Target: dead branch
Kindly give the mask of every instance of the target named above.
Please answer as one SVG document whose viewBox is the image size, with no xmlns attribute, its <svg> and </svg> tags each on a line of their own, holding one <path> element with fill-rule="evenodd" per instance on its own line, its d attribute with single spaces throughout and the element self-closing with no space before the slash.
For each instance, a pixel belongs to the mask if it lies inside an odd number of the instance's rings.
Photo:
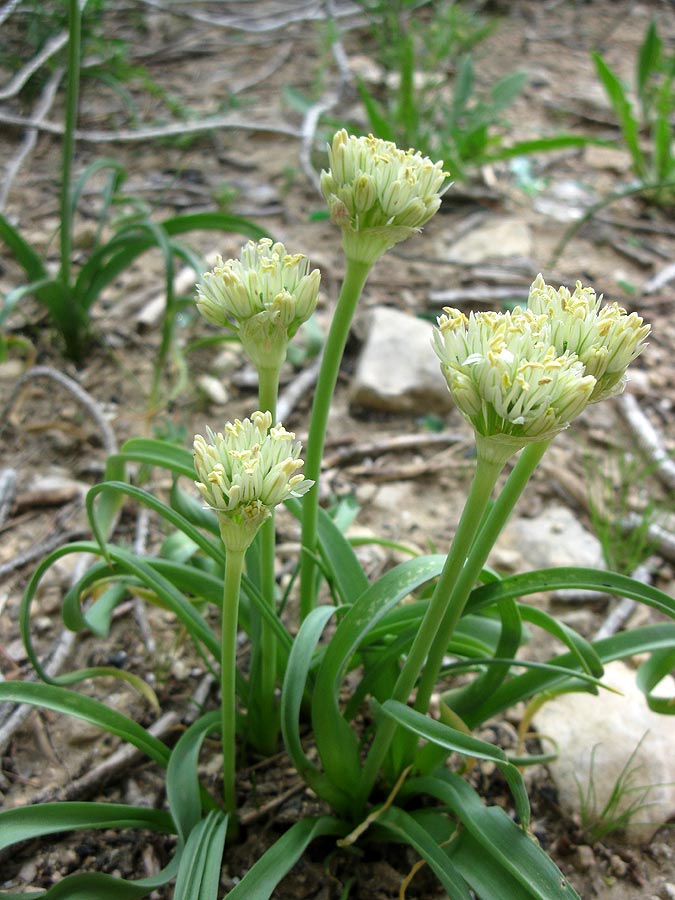
<svg viewBox="0 0 675 900">
<path fill-rule="evenodd" d="M 8 17 L 9 17 L 19 4 L 22 0 L 8 0 L 4 7 L 0 8 L 0 25 L 4 23 Z"/>
<path fill-rule="evenodd" d="M 75 137 L 78 141 L 92 143 L 118 143 L 139 142 L 170 137 L 192 135 L 218 129 L 227 129 L 275 133 L 297 138 L 302 134 L 294 127 L 276 123 L 255 122 L 230 115 L 209 117 L 196 122 L 179 122 L 164 126 L 136 130 L 122 129 L 118 131 L 76 130 Z M 38 121 L 34 118 L 17 115 L 4 111 L 0 111 L 0 123 L 23 128 L 34 128 L 40 131 L 60 136 L 64 135 L 64 127 L 60 124 L 49 121 Z"/>
<path fill-rule="evenodd" d="M 660 434 L 640 408 L 634 396 L 624 393 L 618 399 L 618 409 L 633 435 L 638 446 L 649 462 L 654 466 L 655 474 L 669 490 L 675 490 L 675 463 L 666 449 Z"/>
<path fill-rule="evenodd" d="M 0 191 L 0 211 L 4 208 L 12 185 L 20 169 L 33 150 L 37 141 L 38 129 L 34 128 L 28 128 L 14 156 L 8 163 L 5 169 L 5 175 Z M 35 108 L 33 118 L 39 122 L 43 122 L 53 104 L 55 96 L 63 75 L 63 69 L 57 69 L 49 80 L 43 91 L 39 101 Z"/>
<path fill-rule="evenodd" d="M 9 398 L 0 412 L 0 422 L 6 423 L 10 413 L 22 389 L 27 382 L 36 378 L 47 378 L 56 382 L 71 394 L 91 417 L 99 428 L 105 452 L 108 456 L 117 453 L 117 441 L 113 430 L 104 415 L 98 403 L 75 381 L 61 372 L 48 366 L 37 366 L 23 373 L 14 386 Z M 0 425 L 0 432 L 6 426 Z"/>
<path fill-rule="evenodd" d="M 301 145 L 299 155 L 299 161 L 302 169 L 308 179 L 320 194 L 320 179 L 312 164 L 311 155 L 314 144 L 317 128 L 321 115 L 334 109 L 340 101 L 345 90 L 353 81 L 348 62 L 348 58 L 342 43 L 338 38 L 333 41 L 331 48 L 338 70 L 338 77 L 335 89 L 326 94 L 321 100 L 311 106 L 304 118 L 301 131 Z M 326 0 L 326 15 L 333 23 L 336 17 L 333 0 Z"/>
<path fill-rule="evenodd" d="M 0 471 L 0 527 L 6 520 L 13 507 L 16 494 L 17 473 L 14 469 L 8 468 Z"/>
<path fill-rule="evenodd" d="M 466 435 L 458 432 L 398 435 L 378 440 L 344 446 L 324 457 L 323 468 L 331 468 L 347 464 L 353 461 L 367 457 L 377 457 L 390 452 L 398 452 L 408 450 L 416 450 L 425 447 L 443 447 L 466 440 Z"/>
<path fill-rule="evenodd" d="M 282 422 L 286 422 L 291 413 L 302 399 L 310 394 L 317 380 L 321 362 L 320 355 L 308 366 L 301 371 L 284 389 L 279 396 L 277 404 L 277 419 Z"/>
</svg>

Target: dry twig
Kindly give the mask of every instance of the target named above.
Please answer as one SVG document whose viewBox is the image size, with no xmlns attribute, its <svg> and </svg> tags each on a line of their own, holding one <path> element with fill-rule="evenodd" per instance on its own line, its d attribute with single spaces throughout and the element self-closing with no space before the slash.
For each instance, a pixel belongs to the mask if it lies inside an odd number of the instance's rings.
<svg viewBox="0 0 675 900">
<path fill-rule="evenodd" d="M 105 452 L 108 456 L 117 453 L 117 441 L 113 430 L 104 415 L 98 403 L 76 382 L 68 376 L 57 370 L 47 366 L 36 366 L 24 373 L 15 384 L 9 398 L 0 412 L 0 422 L 6 423 L 13 407 L 23 387 L 28 381 L 38 378 L 46 378 L 56 382 L 71 394 L 91 417 L 99 428 Z M 4 427 L 0 425 L 0 433 Z"/>
<path fill-rule="evenodd" d="M 669 490 L 675 490 L 675 463 L 666 449 L 661 436 L 640 408 L 637 401 L 632 395 L 625 393 L 618 398 L 619 402 L 617 407 L 634 436 L 638 446 L 650 464 L 654 466 L 654 473 Z"/>
<path fill-rule="evenodd" d="M 37 141 L 38 129 L 34 128 L 28 128 L 15 154 L 5 167 L 5 176 L 0 191 L 0 212 L 4 208 L 12 185 L 21 167 L 32 152 Z M 63 69 L 57 69 L 49 80 L 43 91 L 39 101 L 34 111 L 33 118 L 38 122 L 43 122 L 53 104 L 55 96 L 63 75 Z"/>
</svg>

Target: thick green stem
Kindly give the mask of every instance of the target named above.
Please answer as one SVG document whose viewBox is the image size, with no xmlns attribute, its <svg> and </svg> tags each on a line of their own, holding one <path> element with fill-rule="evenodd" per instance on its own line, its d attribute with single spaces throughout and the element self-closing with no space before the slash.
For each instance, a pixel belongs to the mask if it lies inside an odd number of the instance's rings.
<svg viewBox="0 0 675 900">
<path fill-rule="evenodd" d="M 263 618 L 260 624 L 260 640 L 252 649 L 251 671 L 252 675 L 251 700 L 249 711 L 249 735 L 258 751 L 269 754 L 275 751 L 278 732 L 278 716 L 275 700 L 277 669 L 277 647 L 274 632 Z M 275 516 L 273 511 L 271 517 L 260 528 L 261 586 L 262 596 L 271 609 L 275 610 L 276 596 L 275 561 L 276 549 Z M 262 369 L 258 370 L 259 380 L 259 410 L 270 412 L 275 422 L 280 372 L 278 368 Z"/>
<path fill-rule="evenodd" d="M 456 583 L 447 612 L 430 651 L 426 667 L 419 684 L 415 707 L 419 711 L 427 712 L 432 692 L 438 679 L 444 656 L 457 623 L 492 549 L 523 491 L 549 445 L 549 440 L 526 445 L 475 539 L 465 565 Z M 481 699 L 478 679 L 460 692 L 462 707 L 458 712 L 462 715 L 465 708 L 471 708 L 472 702 L 478 703 Z"/>
<path fill-rule="evenodd" d="M 316 550 L 319 500 L 319 481 L 329 412 L 353 315 L 372 265 L 347 258 L 345 276 L 324 350 L 313 403 L 305 459 L 305 477 L 316 483 L 303 502 L 300 612 L 302 621 L 315 606 L 315 575 L 316 567 L 314 556 Z"/>
<path fill-rule="evenodd" d="M 464 564 L 489 502 L 492 491 L 503 466 L 503 462 L 492 462 L 479 456 L 476 470 L 468 497 L 448 555 L 427 610 L 393 691 L 392 698 L 403 703 L 407 701 L 424 665 L 440 625 L 445 619 L 454 586 Z M 369 795 L 397 727 L 393 720 L 383 718 L 378 724 L 378 728 L 364 767 L 360 789 L 360 801 L 364 803 Z"/>
<path fill-rule="evenodd" d="M 227 549 L 222 612 L 221 619 L 221 713 L 223 762 L 223 792 L 225 811 L 235 814 L 236 806 L 235 776 L 236 772 L 236 659 L 239 598 L 245 551 Z"/>
<path fill-rule="evenodd" d="M 72 262 L 73 214 L 71 195 L 72 172 L 75 149 L 75 135 L 78 114 L 81 44 L 81 13 L 79 0 L 69 0 L 69 14 L 68 23 L 69 31 L 64 133 L 62 145 L 60 210 L 60 266 L 59 279 L 67 292 L 70 287 Z M 70 358 L 80 362 L 82 355 L 82 332 L 83 326 L 81 310 L 73 307 L 71 302 L 69 314 L 61 317 L 60 325 L 66 345 L 66 352 Z"/>
</svg>

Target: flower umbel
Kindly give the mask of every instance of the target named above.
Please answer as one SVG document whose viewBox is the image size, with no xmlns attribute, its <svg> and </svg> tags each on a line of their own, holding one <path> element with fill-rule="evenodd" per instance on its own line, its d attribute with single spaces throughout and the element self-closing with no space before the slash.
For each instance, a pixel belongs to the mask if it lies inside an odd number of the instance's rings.
<svg viewBox="0 0 675 900">
<path fill-rule="evenodd" d="M 591 403 L 621 393 L 627 381 L 626 368 L 643 351 L 650 328 L 637 313 L 628 313 L 615 302 L 602 307 L 602 296 L 598 297 L 592 287 L 584 287 L 578 281 L 573 295 L 566 287 L 554 288 L 546 284 L 540 273 L 530 288 L 528 307 L 532 312 L 546 316 L 550 323 L 551 341 L 559 353 L 568 350 L 577 354 L 587 373 L 594 376 L 597 382 L 591 398 Z"/>
<path fill-rule="evenodd" d="M 584 367 L 576 355 L 568 351 L 559 354 L 551 342 L 548 318 L 530 311 L 471 313 L 468 319 L 460 310 L 447 308 L 439 319 L 433 345 L 450 391 L 459 409 L 475 429 L 479 452 L 508 456 L 528 443 L 549 439 L 566 427 L 588 404 L 596 384 L 595 377 L 585 373 Z"/>
<path fill-rule="evenodd" d="M 442 168 L 442 162 L 434 162 L 413 150 L 402 151 L 393 143 L 370 136 L 360 137 L 349 135 L 344 129 L 336 133 L 328 149 L 330 169 L 321 173 L 321 189 L 329 208 L 332 221 L 342 229 L 344 249 L 348 258 L 371 264 L 384 252 L 416 232 L 433 216 L 440 206 L 448 175 Z"/>
<path fill-rule="evenodd" d="M 288 342 L 316 308 L 320 283 L 319 269 L 310 270 L 309 260 L 303 254 L 289 254 L 282 243 L 274 243 L 269 239 L 263 239 L 256 243 L 250 241 L 242 248 L 239 259 L 223 260 L 218 256 L 216 266 L 210 271 L 203 274 L 197 289 L 197 306 L 204 318 L 212 324 L 237 330 L 244 347 L 256 366 L 266 368 L 279 368 L 285 359 Z"/>
<path fill-rule="evenodd" d="M 207 439 L 197 434 L 194 440 L 194 464 L 198 479 L 195 483 L 206 502 L 217 514 L 223 541 L 227 549 L 244 550 L 250 545 L 259 527 L 271 514 L 273 508 L 289 498 L 302 496 L 314 484 L 298 472 L 304 463 L 299 457 L 301 446 L 292 432 L 288 432 L 281 424 L 273 426 L 271 413 L 256 411 L 251 417 L 225 424 L 224 432 L 215 434 L 207 427 Z"/>
</svg>

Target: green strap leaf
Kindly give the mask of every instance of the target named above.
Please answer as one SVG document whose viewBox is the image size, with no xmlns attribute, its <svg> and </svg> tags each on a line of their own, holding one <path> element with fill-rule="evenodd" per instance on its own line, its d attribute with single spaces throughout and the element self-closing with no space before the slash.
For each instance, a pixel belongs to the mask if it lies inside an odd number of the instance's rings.
<svg viewBox="0 0 675 900">
<path fill-rule="evenodd" d="M 327 836 L 344 836 L 349 829 L 344 823 L 332 817 L 325 816 L 316 818 L 312 817 L 303 819 L 294 825 L 264 853 L 241 880 L 226 896 L 228 900 L 269 900 L 275 888 L 300 858 L 310 843 L 318 837 Z"/>
<path fill-rule="evenodd" d="M 524 829 L 529 826 L 530 816 L 529 801 L 521 775 L 517 768 L 509 762 L 506 753 L 500 748 L 472 736 L 463 733 L 441 722 L 435 720 L 394 700 L 387 700 L 380 708 L 383 713 L 411 732 L 451 752 L 457 752 L 463 755 L 491 761 L 496 764 L 506 779 L 513 794 L 518 814 Z"/>
<path fill-rule="evenodd" d="M 628 597 L 651 607 L 675 619 L 675 600 L 664 592 L 629 577 L 606 571 L 576 567 L 559 567 L 534 571 L 507 577 L 500 581 L 484 585 L 474 590 L 467 605 L 467 611 L 473 611 L 497 602 L 503 598 L 515 598 L 537 592 L 564 589 L 586 589 Z"/>
<path fill-rule="evenodd" d="M 228 815 L 220 810 L 213 810 L 201 821 L 192 828 L 186 845 L 180 859 L 180 864 L 173 896 L 174 900 L 217 900 L 220 878 L 221 863 L 228 823 Z"/>
<path fill-rule="evenodd" d="M 474 839 L 481 847 L 484 854 L 490 857 L 522 886 L 537 900 L 580 900 L 552 861 L 537 844 L 498 807 L 487 807 L 473 788 L 459 776 L 449 771 L 443 771 L 437 775 L 413 780 L 404 785 L 406 796 L 417 794 L 429 794 L 444 803 L 461 822 Z M 471 884 L 468 870 L 464 873 Z M 509 895 L 502 892 L 500 900 Z"/>
<path fill-rule="evenodd" d="M 352 605 L 338 626 L 327 648 L 317 674 L 312 706 L 312 720 L 317 746 L 327 777 L 337 785 L 356 785 L 360 782 L 361 765 L 358 741 L 339 710 L 339 693 L 342 679 L 351 658 L 363 639 L 384 615 L 412 591 L 440 573 L 446 557 L 439 555 L 410 559 L 386 573 Z"/>
<path fill-rule="evenodd" d="M 351 544 L 325 510 L 318 508 L 318 546 L 326 566 L 336 586 L 341 601 L 346 604 L 352 603 L 368 589 L 370 585 Z M 299 501 L 291 499 L 284 504 L 300 522 L 302 519 L 302 507 Z"/>
<path fill-rule="evenodd" d="M 622 83 L 614 72 L 607 64 L 599 53 L 593 52 L 592 57 L 599 77 L 617 116 L 621 127 L 625 143 L 633 161 L 634 169 L 640 178 L 644 179 L 647 173 L 643 154 L 639 141 L 639 128 L 633 113 L 632 107 Z"/>
<path fill-rule="evenodd" d="M 645 694 L 649 708 L 660 714 L 675 715 L 675 697 L 660 697 L 652 693 L 658 684 L 671 673 L 675 667 L 675 648 L 665 649 L 654 652 L 650 657 L 639 666 L 636 678 L 636 682 L 640 690 Z"/>
<path fill-rule="evenodd" d="M 0 900 L 95 900 L 139 900 L 171 881 L 176 876 L 178 859 L 176 856 L 170 864 L 154 876 L 136 881 L 131 881 L 103 874 L 85 873 L 67 876 L 58 883 L 44 892 L 18 893 L 8 893 L 0 892 Z"/>
<path fill-rule="evenodd" d="M 0 811 L 0 851 L 14 844 L 56 833 L 83 829 L 138 828 L 169 834 L 175 832 L 172 818 L 164 811 L 112 803 L 66 802 L 54 802 Z"/>
<path fill-rule="evenodd" d="M 39 683 L 7 681 L 0 683 L 0 701 L 10 701 L 42 707 L 82 719 L 129 742 L 164 767 L 168 764 L 170 752 L 166 745 L 135 722 L 116 710 L 92 698 L 81 695 L 62 687 Z"/>
<path fill-rule="evenodd" d="M 446 853 L 438 844 L 434 837 L 411 815 L 399 808 L 392 806 L 378 814 L 377 822 L 386 832 L 412 846 L 428 864 L 437 876 L 452 900 L 473 900 L 464 879 Z"/>
<path fill-rule="evenodd" d="M 332 606 L 320 606 L 312 611 L 305 619 L 294 641 L 289 657 L 281 693 L 280 716 L 282 736 L 288 753 L 296 769 L 314 791 L 338 810 L 348 810 L 350 806 L 349 796 L 331 783 L 307 757 L 302 746 L 299 730 L 300 712 L 307 685 L 307 680 L 317 644 L 328 621 L 338 611 Z"/>
<path fill-rule="evenodd" d="M 567 653 L 548 660 L 555 668 L 548 673 L 541 669 L 532 669 L 507 681 L 486 702 L 481 710 L 481 720 L 495 715 L 521 701 L 526 700 L 543 690 L 564 689 L 578 680 L 579 665 L 575 655 Z M 593 646 L 603 664 L 635 655 L 663 650 L 671 651 L 675 645 L 675 623 L 661 623 L 657 625 L 645 626 L 614 635 L 609 638 L 594 642 Z M 569 678 L 559 675 L 557 667 L 570 670 Z M 468 725 L 473 728 L 476 724 L 469 714 L 466 719 Z"/>
<path fill-rule="evenodd" d="M 197 768 L 199 755 L 203 741 L 208 733 L 217 729 L 220 723 L 220 711 L 216 710 L 199 718 L 186 730 L 177 743 L 171 754 L 167 768 L 166 783 L 166 792 L 170 811 L 176 826 L 179 837 L 184 844 L 190 835 L 201 819 L 202 809 L 200 799 L 199 777 Z"/>
</svg>

